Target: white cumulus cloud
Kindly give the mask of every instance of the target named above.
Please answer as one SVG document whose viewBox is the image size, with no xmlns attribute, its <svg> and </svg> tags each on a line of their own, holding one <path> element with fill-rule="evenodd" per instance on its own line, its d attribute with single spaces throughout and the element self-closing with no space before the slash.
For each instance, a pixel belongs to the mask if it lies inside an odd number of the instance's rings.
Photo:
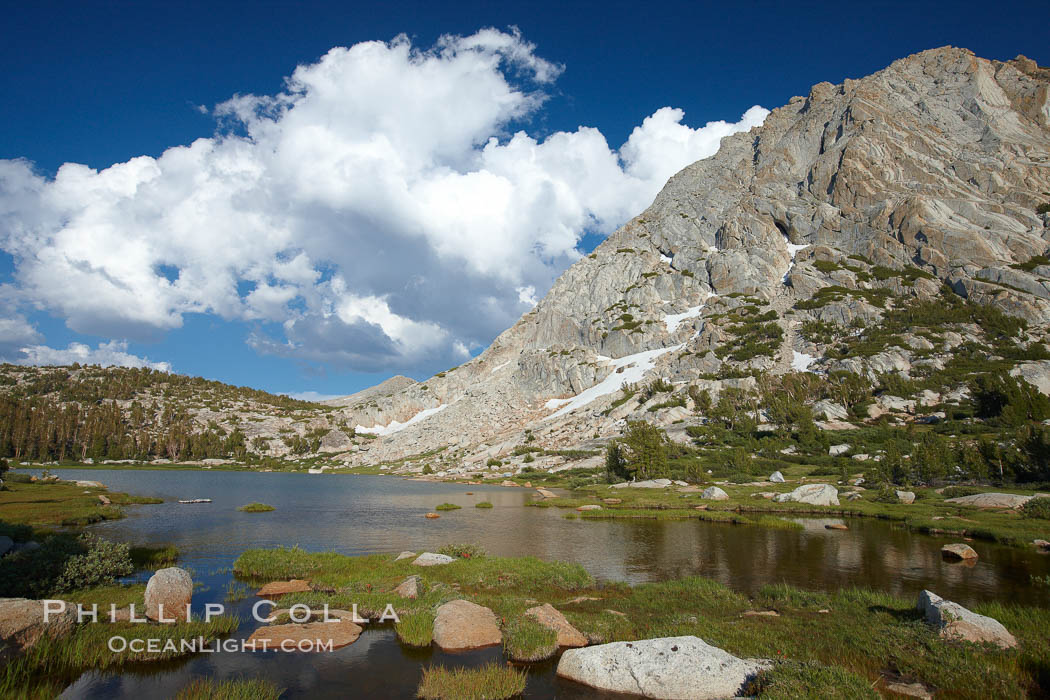
<svg viewBox="0 0 1050 700">
<path fill-rule="evenodd" d="M 404 38 L 334 48 L 316 62 L 297 66 L 278 95 L 237 95 L 214 109 L 220 128 L 215 136 L 98 170 L 67 162 L 50 178 L 37 173 L 27 160 L 0 160 L 0 247 L 15 259 L 14 283 L 25 305 L 61 316 L 73 331 L 106 337 L 149 338 L 180 326 L 188 312 L 262 324 L 247 340 L 258 351 L 367 371 L 434 369 L 463 360 L 463 349 L 484 346 L 548 289 L 554 278 L 580 255 L 576 246 L 584 232 L 606 234 L 648 205 L 667 178 L 689 162 L 714 154 L 722 136 L 760 124 L 767 111 L 754 106 L 737 122 L 688 127 L 680 110 L 663 107 L 645 120 L 619 149 L 611 148 L 599 130 L 585 126 L 539 138 L 517 128 L 542 111 L 549 87 L 563 68 L 545 60 L 518 33 L 486 29 L 468 37 L 450 36 L 423 50 Z M 34 340 L 32 327 L 19 328 L 25 309 L 11 313 L 11 334 Z"/>
<path fill-rule="evenodd" d="M 169 362 L 152 362 L 145 358 L 127 353 L 127 341 L 109 341 L 92 348 L 82 343 L 70 343 L 66 349 L 57 349 L 42 345 L 28 346 L 20 349 L 24 356 L 17 364 L 42 365 L 70 365 L 74 363 L 92 365 L 142 368 L 146 367 L 165 372 L 170 372 L 172 368 Z"/>
</svg>

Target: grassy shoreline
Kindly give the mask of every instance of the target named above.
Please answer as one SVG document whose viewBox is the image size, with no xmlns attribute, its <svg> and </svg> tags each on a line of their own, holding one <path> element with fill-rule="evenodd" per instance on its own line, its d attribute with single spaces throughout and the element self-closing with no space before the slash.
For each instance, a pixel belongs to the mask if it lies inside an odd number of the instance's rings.
<svg viewBox="0 0 1050 700">
<path fill-rule="evenodd" d="M 156 498 L 135 496 L 102 488 L 77 486 L 74 482 L 46 482 L 40 481 L 29 483 L 8 480 L 0 494 L 0 519 L 9 524 L 39 527 L 80 527 L 108 520 L 122 519 L 125 515 L 122 506 L 156 504 L 164 501 Z M 106 498 L 110 502 L 106 505 L 99 496 Z"/>
<path fill-rule="evenodd" d="M 791 515 L 881 519 L 903 524 L 911 531 L 925 534 L 963 536 L 1015 547 L 1032 548 L 1034 539 L 1050 540 L 1050 521 L 1038 518 L 1026 518 L 1022 513 L 1006 509 L 990 509 L 947 503 L 945 497 L 932 489 L 915 488 L 916 500 L 911 504 L 881 502 L 874 500 L 880 494 L 873 490 L 863 492 L 860 501 L 842 501 L 840 506 L 815 506 L 797 503 L 779 503 L 753 495 L 762 492 L 786 493 L 799 484 L 790 483 L 756 486 L 721 484 L 730 497 L 727 501 L 704 500 L 697 491 L 637 489 L 596 486 L 574 491 L 564 497 L 532 502 L 531 506 L 574 509 L 587 505 L 600 505 L 602 509 L 574 513 L 574 517 L 586 520 L 641 518 L 668 520 L 694 519 L 778 526 L 777 521 Z M 610 504 L 604 501 L 611 498 L 622 502 Z M 999 491 L 989 486 L 986 491 Z"/>
<path fill-rule="evenodd" d="M 867 589 L 851 588 L 829 592 L 809 591 L 786 585 L 769 585 L 750 598 L 708 578 L 694 577 L 633 586 L 623 583 L 597 583 L 580 565 L 532 558 L 501 558 L 476 555 L 447 565 L 422 569 L 384 554 L 357 557 L 285 549 L 245 551 L 233 567 L 238 574 L 263 580 L 306 577 L 316 590 L 282 597 L 282 604 L 330 605 L 340 609 L 356 602 L 363 615 L 377 617 L 388 601 L 416 627 L 405 643 L 426 646 L 435 609 L 448 600 L 463 598 L 492 609 L 509 635 L 520 625 L 526 608 L 549 602 L 594 644 L 693 634 L 738 656 L 772 659 L 779 662 L 764 686 L 775 690 L 780 675 L 820 696 L 828 677 L 848 680 L 852 687 L 871 689 L 900 678 L 920 682 L 946 696 L 967 698 L 1035 696 L 1050 691 L 1050 642 L 1044 632 L 1050 625 L 1050 609 L 999 603 L 977 605 L 974 611 L 997 618 L 1021 641 L 1020 649 L 1011 651 L 942 639 L 923 622 L 913 600 Z M 405 576 L 420 575 L 422 593 L 416 600 L 401 599 L 389 593 Z"/>
</svg>

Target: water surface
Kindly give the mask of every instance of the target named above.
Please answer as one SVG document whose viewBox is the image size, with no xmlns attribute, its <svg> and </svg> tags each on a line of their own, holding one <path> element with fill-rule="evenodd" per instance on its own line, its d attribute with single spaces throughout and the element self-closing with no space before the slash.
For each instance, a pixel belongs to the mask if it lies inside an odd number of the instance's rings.
<svg viewBox="0 0 1050 700">
<path fill-rule="evenodd" d="M 784 582 L 809 589 L 829 590 L 862 585 L 910 597 L 925 587 L 967 606 L 992 599 L 1047 605 L 1046 589 L 1033 585 L 1031 576 L 1050 576 L 1050 558 L 1031 551 L 980 542 L 971 543 L 981 556 L 975 567 L 944 562 L 939 551 L 945 539 L 913 534 L 884 521 L 851 518 L 848 531 L 826 530 L 824 524 L 842 520 L 804 519 L 803 530 L 781 530 L 690 521 L 617 520 L 603 521 L 567 520 L 562 509 L 527 507 L 532 490 L 402 480 L 385 476 L 339 475 L 172 470 L 61 470 L 61 478 L 99 480 L 114 490 L 166 499 L 164 504 L 128 508 L 129 518 L 91 526 L 98 535 L 135 544 L 174 544 L 180 549 L 180 565 L 191 569 L 205 587 L 194 595 L 194 606 L 223 601 L 232 563 L 245 548 L 297 545 L 311 551 L 331 550 L 350 555 L 432 549 L 449 542 L 475 541 L 494 555 L 524 555 L 578 562 L 599 579 L 636 583 L 693 575 L 708 576 L 748 595 L 767 584 Z M 473 664 L 500 657 L 499 648 L 457 655 L 402 649 L 390 628 L 372 628 L 353 645 L 333 653 L 306 656 L 269 653 L 211 654 L 119 675 L 88 673 L 65 691 L 68 698 L 169 697 L 193 676 L 266 676 L 289 690 L 289 697 L 412 697 L 423 663 Z M 529 697 L 596 697 L 554 677 L 552 664 L 530 672 Z M 421 517 L 443 501 L 464 506 L 433 521 Z M 257 500 L 277 507 L 272 513 L 241 513 L 235 508 Z M 178 505 L 177 499 L 212 498 L 211 504 Z M 248 620 L 235 636 L 246 637 L 257 624 Z M 241 604 L 241 618 L 249 620 L 252 597 Z M 495 504 L 492 510 L 472 507 L 484 499 Z"/>
</svg>

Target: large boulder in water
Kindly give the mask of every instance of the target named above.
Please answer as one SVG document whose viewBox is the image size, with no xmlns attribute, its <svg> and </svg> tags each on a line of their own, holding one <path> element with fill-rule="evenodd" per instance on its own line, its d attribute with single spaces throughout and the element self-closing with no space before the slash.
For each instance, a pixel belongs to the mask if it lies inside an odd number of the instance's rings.
<svg viewBox="0 0 1050 700">
<path fill-rule="evenodd" d="M 148 581 L 145 593 L 146 614 L 149 619 L 160 621 L 185 621 L 189 619 L 188 611 L 193 589 L 193 582 L 189 572 L 177 567 L 170 567 L 157 571 Z"/>
<path fill-rule="evenodd" d="M 828 484 L 807 484 L 799 487 L 788 493 L 778 494 L 773 500 L 777 502 L 795 502 L 813 505 L 830 506 L 839 506 L 838 493 L 836 488 Z"/>
<path fill-rule="evenodd" d="M 47 608 L 49 613 L 45 616 L 45 601 L 20 598 L 0 598 L 0 661 L 4 662 L 35 645 L 44 636 L 56 639 L 63 637 L 71 632 L 76 623 L 75 604 L 66 604 L 62 612 L 54 612 L 56 607 Z"/>
<path fill-rule="evenodd" d="M 974 560 L 978 559 L 978 553 L 971 547 L 964 543 L 950 543 L 942 546 L 941 550 L 942 556 L 950 559 L 967 560 Z"/>
<path fill-rule="evenodd" d="M 978 643 L 991 643 L 1003 648 L 1012 648 L 1017 646 L 1017 641 L 1009 631 L 998 621 L 993 618 L 975 613 L 954 602 L 945 600 L 928 590 L 923 590 L 918 597 L 917 608 L 924 613 L 926 622 L 938 628 L 941 637 L 952 639 L 957 639 Z"/>
<path fill-rule="evenodd" d="M 600 690 L 631 694 L 648 698 L 695 700 L 733 697 L 742 694 L 742 686 L 760 670 L 767 667 L 767 663 L 759 660 L 738 658 L 692 635 L 625 642 L 618 642 L 565 651 L 557 665 L 557 675 Z"/>
<path fill-rule="evenodd" d="M 433 640 L 442 649 L 448 651 L 466 650 L 498 645 L 503 641 L 497 617 L 489 608 L 461 599 L 451 601 L 440 606 L 437 610 L 433 627 Z"/>
</svg>

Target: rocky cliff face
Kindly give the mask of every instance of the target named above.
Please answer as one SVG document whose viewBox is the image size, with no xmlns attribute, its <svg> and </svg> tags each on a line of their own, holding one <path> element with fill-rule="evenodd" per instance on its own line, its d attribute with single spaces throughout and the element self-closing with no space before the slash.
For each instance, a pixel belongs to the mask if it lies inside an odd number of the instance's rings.
<svg viewBox="0 0 1050 700">
<path fill-rule="evenodd" d="M 978 58 L 964 49 L 940 48 L 904 58 L 872 76 L 835 85 L 823 82 L 771 113 L 762 126 L 724 139 L 716 156 L 690 165 L 671 179 L 650 207 L 564 273 L 544 299 L 473 361 L 427 380 L 340 401 L 349 423 L 381 435 L 366 450 L 344 456 L 353 465 L 397 459 L 446 447 L 446 469 L 505 453 L 529 434 L 543 436 L 547 446 L 570 446 L 612 436 L 639 405 L 628 401 L 613 405 L 622 384 L 665 378 L 676 386 L 695 385 L 716 393 L 726 385 L 746 385 L 764 372 L 842 369 L 856 372 L 909 371 L 921 338 L 860 359 L 823 357 L 834 336 L 877 323 L 886 309 L 937 296 L 945 283 L 958 294 L 1029 321 L 1028 341 L 1041 342 L 1050 317 L 1050 261 L 1044 259 L 1050 234 L 1050 71 L 1023 57 L 1005 63 Z M 684 410 L 673 405 L 647 414 L 656 423 L 673 424 Z M 934 350 L 950 354 L 953 342 L 980 341 L 980 328 L 967 337 L 964 328 Z"/>
</svg>

